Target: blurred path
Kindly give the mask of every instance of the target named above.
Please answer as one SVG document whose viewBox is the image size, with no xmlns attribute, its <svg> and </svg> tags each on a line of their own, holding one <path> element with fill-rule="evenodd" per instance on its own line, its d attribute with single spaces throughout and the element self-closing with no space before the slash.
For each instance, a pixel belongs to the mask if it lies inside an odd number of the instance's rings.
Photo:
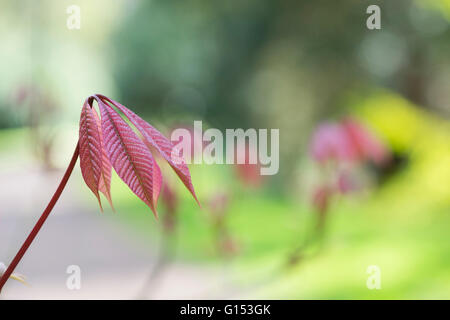
<svg viewBox="0 0 450 320">
<path fill-rule="evenodd" d="M 68 185 L 60 200 L 33 244 L 18 267 L 17 271 L 26 275 L 31 286 L 28 287 L 14 281 L 8 282 L 3 291 L 3 299 L 135 299 L 142 288 L 142 284 L 154 262 L 155 253 L 141 241 L 130 236 L 129 230 L 124 230 L 109 216 L 83 208 L 77 202 L 74 193 L 76 189 L 73 179 Z M 20 246 L 49 199 L 57 184 L 62 173 L 58 172 L 48 175 L 31 170 L 27 172 L 0 173 L 0 199 L 2 203 L 0 214 L 0 261 L 8 263 Z M 223 298 L 224 293 L 219 287 L 223 281 L 223 276 L 219 276 L 218 271 L 193 265 L 174 263 L 157 284 L 157 288 L 151 292 L 151 299 L 174 299 Z M 66 272 L 68 265 L 78 265 L 81 269 L 81 290 L 72 290 L 67 289 L 66 282 L 69 276 Z M 214 297 L 214 292 L 221 295 Z"/>
</svg>

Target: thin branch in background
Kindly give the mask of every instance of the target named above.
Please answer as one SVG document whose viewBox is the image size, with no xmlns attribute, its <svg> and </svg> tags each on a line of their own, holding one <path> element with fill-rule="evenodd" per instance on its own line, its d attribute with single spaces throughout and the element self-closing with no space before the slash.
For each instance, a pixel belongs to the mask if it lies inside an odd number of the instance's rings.
<svg viewBox="0 0 450 320">
<path fill-rule="evenodd" d="M 161 199 L 165 207 L 166 211 L 162 218 L 162 227 L 160 231 L 159 247 L 156 260 L 143 283 L 143 285 L 137 297 L 139 299 L 148 299 L 154 292 L 157 287 L 157 280 L 162 282 L 162 276 L 174 259 L 176 254 L 178 217 L 179 202 L 178 197 L 174 189 L 171 188 L 168 183 L 164 183 Z"/>
<path fill-rule="evenodd" d="M 164 272 L 165 272 L 174 260 L 176 255 L 177 237 L 176 232 L 169 234 L 164 231 L 160 231 L 160 236 L 158 253 L 154 265 L 152 266 L 145 279 L 138 295 L 137 294 L 137 299 L 147 299 L 151 298 L 155 291 L 158 287 L 158 285 L 163 279 Z"/>
</svg>

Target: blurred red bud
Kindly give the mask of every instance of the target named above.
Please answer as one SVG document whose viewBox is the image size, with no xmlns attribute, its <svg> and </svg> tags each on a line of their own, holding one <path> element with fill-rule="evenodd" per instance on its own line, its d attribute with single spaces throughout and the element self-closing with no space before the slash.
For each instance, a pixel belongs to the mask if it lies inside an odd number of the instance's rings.
<svg viewBox="0 0 450 320">
<path fill-rule="evenodd" d="M 244 154 L 244 163 L 238 163 L 234 166 L 237 176 L 239 180 L 244 186 L 257 188 L 261 186 L 263 182 L 263 178 L 261 174 L 261 166 L 259 162 L 254 163 L 250 163 L 250 151 L 257 155 L 257 150 L 251 150 L 248 143 L 236 145 L 236 155 L 240 154 Z"/>
</svg>

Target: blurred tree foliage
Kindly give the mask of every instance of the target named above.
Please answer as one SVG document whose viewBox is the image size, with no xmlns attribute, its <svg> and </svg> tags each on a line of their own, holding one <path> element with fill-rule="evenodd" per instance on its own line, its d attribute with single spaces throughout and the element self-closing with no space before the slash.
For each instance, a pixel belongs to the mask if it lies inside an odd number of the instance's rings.
<svg viewBox="0 0 450 320">
<path fill-rule="evenodd" d="M 114 39 L 114 54 L 117 63 L 115 75 L 123 99 L 144 112 L 166 115 L 175 108 L 178 112 L 204 116 L 217 126 L 245 126 L 260 125 L 258 115 L 273 116 L 267 109 L 275 108 L 283 118 L 283 111 L 302 111 L 312 107 L 314 116 L 332 113 L 341 106 L 342 99 L 349 91 L 374 86 L 383 86 L 393 89 L 419 105 L 438 108 L 429 93 L 429 83 L 442 66 L 449 68 L 448 60 L 450 32 L 444 13 L 418 2 L 408 0 L 390 1 L 376 1 L 382 11 L 382 31 L 371 31 L 366 28 L 366 9 L 373 1 L 348 1 L 344 2 L 316 1 L 198 1 L 140 1 L 132 4 Z M 269 99 L 284 87 L 283 77 L 292 80 L 299 86 L 283 97 L 290 103 Z M 298 98 L 303 87 L 307 87 L 309 99 L 305 101 Z M 302 112 L 291 113 L 287 117 L 301 118 Z M 273 106 L 267 106 L 260 97 L 266 97 Z M 282 110 L 292 104 L 293 110 Z"/>
<path fill-rule="evenodd" d="M 62 19 L 68 3 L 48 0 L 25 8 L 24 4 L 2 4 L 4 19 L 0 19 L 0 30 L 4 44 L 0 53 L 0 66 L 8 80 L 0 83 L 0 127 L 16 126 L 26 123 L 11 99 L 11 88 L 28 81 L 42 83 L 52 91 L 56 105 L 66 109 L 60 113 L 72 121 L 79 111 L 73 107 L 94 91 L 110 94 L 153 121 L 162 120 L 171 125 L 201 119 L 208 125 L 220 128 L 280 128 L 281 179 L 292 171 L 306 147 L 312 127 L 319 121 L 349 112 L 349 98 L 368 96 L 380 87 L 399 94 L 416 105 L 446 116 L 450 115 L 450 59 L 449 0 L 416 1 L 412 0 L 350 0 L 346 1 L 308 0 L 265 1 L 257 0 L 240 1 L 196 0 L 188 1 L 164 0 L 124 0 L 111 3 L 104 0 L 80 1 L 83 18 L 81 31 L 68 31 Z M 381 7 L 381 30 L 366 29 L 367 7 L 375 3 Z"/>
<path fill-rule="evenodd" d="M 445 85 L 450 81 L 450 62 L 448 58 L 450 39 L 445 0 L 440 1 L 444 5 L 424 6 L 424 2 L 407 0 L 375 1 L 381 8 L 381 30 L 366 29 L 367 8 L 374 1 L 300 1 L 205 1 L 144 1 L 131 3 L 122 24 L 114 35 L 112 53 L 116 63 L 115 76 L 122 99 L 139 112 L 154 117 L 170 118 L 174 114 L 190 119 L 202 119 L 219 128 L 234 127 L 251 127 L 280 128 L 280 150 L 284 169 L 290 171 L 308 138 L 305 134 L 319 119 L 337 116 L 347 110 L 348 96 L 355 92 L 371 92 L 373 88 L 384 87 L 397 92 L 416 104 L 446 114 L 450 114 L 450 98 Z"/>
</svg>

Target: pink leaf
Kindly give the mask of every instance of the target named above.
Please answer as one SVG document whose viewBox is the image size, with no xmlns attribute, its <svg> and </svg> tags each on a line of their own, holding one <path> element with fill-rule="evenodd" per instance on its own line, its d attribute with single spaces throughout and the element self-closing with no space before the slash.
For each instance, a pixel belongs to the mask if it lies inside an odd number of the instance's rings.
<svg viewBox="0 0 450 320">
<path fill-rule="evenodd" d="M 99 191 L 103 193 L 107 199 L 111 207 L 114 211 L 114 207 L 112 203 L 111 195 L 110 191 L 111 179 L 111 175 L 112 167 L 109 161 L 108 156 L 104 147 L 103 146 L 103 141 L 101 129 L 101 122 L 99 117 L 95 109 L 91 108 L 93 114 L 96 120 L 97 125 L 100 135 L 100 140 L 102 148 L 102 160 L 101 173 L 98 187 Z"/>
<path fill-rule="evenodd" d="M 128 125 L 115 110 L 105 104 L 99 99 L 97 99 L 101 114 L 101 123 L 104 146 L 110 162 L 119 176 L 130 188 L 137 196 L 147 204 L 157 217 L 156 206 L 157 200 L 159 196 L 162 181 L 161 172 L 149 150 L 145 145 Z"/>
<path fill-rule="evenodd" d="M 193 187 L 189 170 L 184 160 L 181 156 L 179 152 L 174 146 L 171 141 L 156 129 L 123 105 L 103 95 L 96 95 L 106 103 L 110 102 L 116 107 L 126 116 L 142 135 L 145 140 L 145 142 L 154 147 L 164 158 L 168 162 L 191 193 L 196 201 L 199 203 Z"/>
<path fill-rule="evenodd" d="M 99 193 L 99 184 L 102 171 L 102 150 L 100 133 L 98 127 L 97 122 L 91 107 L 87 99 L 83 106 L 80 119 L 79 137 L 80 159 L 80 166 L 83 177 L 87 185 L 92 191 L 98 199 L 101 210 L 102 208 Z"/>
</svg>

